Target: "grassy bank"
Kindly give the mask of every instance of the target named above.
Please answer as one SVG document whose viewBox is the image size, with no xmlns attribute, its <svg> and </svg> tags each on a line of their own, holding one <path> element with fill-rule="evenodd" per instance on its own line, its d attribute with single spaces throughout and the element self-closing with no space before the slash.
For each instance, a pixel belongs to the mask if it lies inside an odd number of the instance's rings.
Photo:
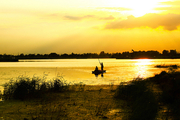
<svg viewBox="0 0 180 120">
<path fill-rule="evenodd" d="M 118 109 L 113 98 L 114 92 L 113 90 L 115 90 L 117 86 L 90 86 L 72 85 L 74 86 L 69 86 L 69 90 L 67 91 L 59 92 L 47 93 L 40 98 L 36 99 L 16 100 L 13 99 L 0 102 L 0 117 L 2 117 L 5 119 L 14 119 L 21 120 L 26 119 L 31 120 L 35 119 L 40 120 L 46 120 L 44 119 L 51 120 L 65 120 L 78 119 L 82 120 L 85 119 L 90 120 L 111 119 L 116 119 L 121 118 L 120 114 L 115 116 L 113 112 L 111 112 L 111 110 Z"/>
<path fill-rule="evenodd" d="M 5 91 L 3 96 L 5 100 L 0 103 L 0 118 L 7 119 L 13 119 L 44 120 L 44 119 L 61 120 L 77 119 L 84 120 L 99 120 L 103 119 L 116 120 L 142 120 L 167 119 L 169 120 L 180 119 L 180 72 L 173 72 L 175 71 L 167 72 L 163 71 L 153 77 L 145 79 L 141 78 L 137 78 L 127 83 L 122 83 L 118 86 L 114 85 L 102 85 L 90 86 L 82 84 L 83 83 L 78 84 L 70 85 L 66 83 L 61 79 L 55 79 L 50 82 L 45 82 L 41 80 L 37 79 L 21 78 L 14 82 L 7 83 L 5 87 Z M 22 95 L 23 97 L 18 97 Z"/>
</svg>

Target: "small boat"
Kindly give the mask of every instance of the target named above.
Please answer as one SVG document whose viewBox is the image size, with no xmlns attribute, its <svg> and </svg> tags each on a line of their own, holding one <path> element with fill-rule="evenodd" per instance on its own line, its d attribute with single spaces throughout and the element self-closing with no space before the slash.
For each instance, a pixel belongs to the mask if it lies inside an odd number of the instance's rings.
<svg viewBox="0 0 180 120">
<path fill-rule="evenodd" d="M 106 73 L 106 70 L 103 70 L 103 68 L 104 66 L 102 61 L 101 63 L 99 59 L 98 58 L 100 65 L 101 65 L 101 69 L 100 71 L 96 65 L 94 72 L 93 70 L 92 73 L 93 75 L 94 73 L 97 77 L 100 73 L 103 78 L 103 73 Z"/>
<path fill-rule="evenodd" d="M 95 70 L 91 72 L 93 73 L 91 74 L 95 74 L 96 75 L 106 73 L 106 70 Z"/>
</svg>

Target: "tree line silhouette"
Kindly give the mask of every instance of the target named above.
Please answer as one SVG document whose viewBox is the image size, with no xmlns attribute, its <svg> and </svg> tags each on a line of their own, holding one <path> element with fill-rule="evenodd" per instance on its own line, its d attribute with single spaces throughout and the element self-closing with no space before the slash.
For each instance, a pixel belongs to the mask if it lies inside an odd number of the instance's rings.
<svg viewBox="0 0 180 120">
<path fill-rule="evenodd" d="M 180 58 L 180 53 L 179 53 L 175 50 L 163 50 L 162 53 L 161 53 L 157 51 L 152 50 L 148 51 L 136 51 L 132 50 L 131 52 L 127 51 L 120 53 L 121 52 L 113 53 L 106 53 L 103 51 L 102 50 L 99 54 L 97 53 L 91 53 L 75 54 L 77 53 L 65 54 L 67 53 L 61 54 L 54 53 L 46 54 L 24 54 L 22 53 L 18 55 L 14 55 L 0 54 L 0 61 L 18 61 L 18 59 L 69 59 L 74 58 L 78 59 L 89 58 L 108 58 L 125 59 L 137 59 L 141 58 L 158 59 L 166 59 L 171 58 L 173 59 Z"/>
</svg>

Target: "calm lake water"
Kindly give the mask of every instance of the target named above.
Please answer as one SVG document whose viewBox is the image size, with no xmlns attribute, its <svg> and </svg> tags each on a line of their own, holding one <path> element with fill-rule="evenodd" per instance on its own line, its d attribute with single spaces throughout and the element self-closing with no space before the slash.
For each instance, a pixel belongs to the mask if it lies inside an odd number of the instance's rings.
<svg viewBox="0 0 180 120">
<path fill-rule="evenodd" d="M 81 82 L 88 85 L 113 84 L 118 84 L 123 81 L 129 81 L 137 77 L 141 77 L 145 78 L 153 76 L 155 76 L 153 75 L 159 73 L 163 70 L 167 70 L 168 69 L 160 68 L 155 68 L 154 66 L 158 64 L 178 64 L 180 63 L 180 59 L 125 59 L 100 59 L 100 61 L 104 63 L 104 68 L 106 72 L 102 78 L 101 75 L 97 77 L 91 72 L 96 68 L 94 67 L 98 66 L 100 70 L 100 65 L 98 59 L 56 59 L 50 60 L 52 59 L 48 59 L 44 60 L 21 60 L 18 62 L 0 62 L 0 89 L 3 89 L 2 85 L 7 82 L 11 79 L 17 78 L 19 76 L 27 76 L 32 78 L 34 76 L 42 78 L 46 78 L 48 80 L 52 79 L 51 80 L 57 76 L 62 76 L 69 84 L 69 82 L 74 83 L 79 83 Z"/>
</svg>

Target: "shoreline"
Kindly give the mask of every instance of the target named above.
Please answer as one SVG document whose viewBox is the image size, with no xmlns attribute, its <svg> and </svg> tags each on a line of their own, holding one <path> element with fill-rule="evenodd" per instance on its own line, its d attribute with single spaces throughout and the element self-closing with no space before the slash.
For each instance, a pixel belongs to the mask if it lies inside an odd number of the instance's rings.
<svg viewBox="0 0 180 120">
<path fill-rule="evenodd" d="M 0 62 L 41 62 L 42 59 L 43 60 L 59 60 L 57 59 L 61 60 L 62 59 L 62 60 L 67 59 L 99 59 L 99 58 L 28 58 L 26 59 L 11 59 L 5 60 L 7 59 L 3 60 L 5 59 L 0 59 Z M 158 59 L 180 59 L 180 57 L 176 58 L 100 58 L 101 59 L 109 59 L 124 60 L 135 60 L 138 59 L 136 60 L 149 59 L 155 60 Z M 32 61 L 34 60 L 40 60 L 40 61 Z M 31 61 L 26 61 L 29 60 Z"/>
</svg>

